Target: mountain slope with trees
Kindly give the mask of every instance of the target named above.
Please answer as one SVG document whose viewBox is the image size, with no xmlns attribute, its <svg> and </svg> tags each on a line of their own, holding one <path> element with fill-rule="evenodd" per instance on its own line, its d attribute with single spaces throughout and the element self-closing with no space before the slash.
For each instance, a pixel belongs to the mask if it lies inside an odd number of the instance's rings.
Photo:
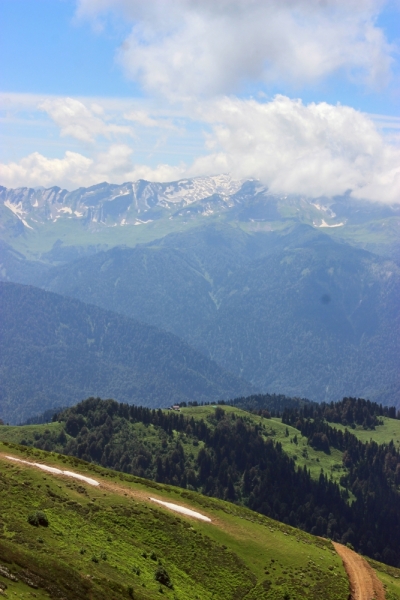
<svg viewBox="0 0 400 600">
<path fill-rule="evenodd" d="M 112 396 L 129 403 L 135 402 L 149 406 L 165 406 L 182 401 L 209 401 L 236 396 L 239 388 L 245 394 L 252 389 L 250 385 L 229 373 L 173 335 L 113 313 L 33 287 L 9 283 L 0 283 L 0 310 L 2 318 L 0 324 L 1 349 L 0 354 L 0 379 L 1 417 L 4 421 L 19 422 L 48 408 L 70 405 L 89 394 Z"/>
<path fill-rule="evenodd" d="M 152 479 L 162 484 L 171 484 L 246 506 L 255 511 L 314 534 L 352 545 L 361 553 L 394 566 L 400 565 L 398 542 L 400 531 L 400 452 L 392 442 L 381 444 L 373 442 L 363 443 L 348 431 L 344 433 L 321 421 L 305 420 L 301 415 L 310 407 L 285 409 L 282 419 L 298 428 L 300 432 L 308 437 L 310 446 L 316 444 L 320 454 L 338 446 L 343 452 L 343 464 L 347 469 L 342 475 L 340 485 L 322 469 L 317 477 L 312 477 L 308 469 L 297 465 L 267 431 L 268 420 L 252 419 L 235 407 L 218 406 L 204 418 L 196 416 L 196 408 L 186 414 L 144 408 L 91 398 L 58 414 L 55 425 L 12 428 L 20 436 L 28 436 L 31 430 L 38 432 L 34 440 L 19 440 L 42 449 L 74 455 L 78 458 L 131 474 Z M 375 408 L 361 400 L 371 416 Z M 7 427 L 1 430 L 2 437 L 7 436 Z"/>
<path fill-rule="evenodd" d="M 306 397 L 318 401 L 332 401 L 344 396 L 362 396 L 387 404 L 394 404 L 399 396 L 400 316 L 398 305 L 400 290 L 400 269 L 395 262 L 332 240 L 329 236 L 304 225 L 278 232 L 251 235 L 227 225 L 217 225 L 168 236 L 159 241 L 134 248 L 116 248 L 54 269 L 40 281 L 43 287 L 132 317 L 175 333 L 226 369 L 244 378 L 263 391 Z"/>
</svg>

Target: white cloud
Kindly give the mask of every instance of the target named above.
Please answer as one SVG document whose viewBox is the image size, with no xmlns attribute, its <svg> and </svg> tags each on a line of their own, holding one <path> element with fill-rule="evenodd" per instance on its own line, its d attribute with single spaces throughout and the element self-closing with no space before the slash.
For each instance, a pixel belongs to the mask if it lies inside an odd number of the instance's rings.
<svg viewBox="0 0 400 600">
<path fill-rule="evenodd" d="M 238 178 L 259 178 L 273 193 L 303 194 L 313 197 L 342 194 L 349 190 L 357 197 L 385 202 L 400 202 L 400 144 L 389 143 L 368 116 L 346 106 L 333 106 L 325 103 L 305 105 L 299 100 L 292 100 L 283 96 L 278 96 L 268 103 L 228 98 L 209 103 L 201 109 L 203 118 L 213 124 L 213 133 L 208 137 L 207 144 L 212 153 L 195 161 L 189 172 L 195 174 L 208 174 L 220 171 L 228 171 Z"/>
<path fill-rule="evenodd" d="M 79 187 L 81 181 L 88 182 L 88 174 L 93 164 L 92 160 L 78 153 L 67 151 L 62 159 L 55 158 L 51 159 L 45 157 L 39 153 L 35 152 L 21 159 L 18 163 L 14 162 L 6 164 L 0 164 L 0 179 L 3 185 L 7 187 L 22 187 L 26 186 L 31 187 L 41 186 L 48 187 L 55 185 L 62 187 L 68 187 L 68 182 L 74 188 Z"/>
<path fill-rule="evenodd" d="M 0 164 L 0 184 L 9 188 L 42 186 L 46 187 L 57 186 L 71 190 L 96 184 L 103 181 L 121 184 L 126 181 L 135 181 L 142 178 L 153 181 L 169 181 L 178 179 L 184 175 L 185 170 L 184 166 L 173 166 L 161 164 L 153 168 L 145 165 L 135 165 L 132 161 L 133 150 L 128 146 L 123 144 L 112 144 L 106 152 L 100 153 L 93 158 L 89 158 L 79 153 L 67 151 L 63 158 L 47 158 L 37 152 L 31 154 L 17 162 L 13 162 L 6 164 Z"/>
<path fill-rule="evenodd" d="M 339 71 L 346 72 L 349 78 L 368 85 L 383 86 L 390 76 L 393 48 L 388 44 L 382 30 L 376 26 L 375 21 L 383 2 L 379 0 L 268 0 L 172 0 L 168 2 L 161 0 L 79 0 L 77 14 L 82 18 L 97 19 L 109 11 L 121 11 L 133 24 L 132 31 L 118 52 L 118 59 L 128 76 L 139 81 L 148 90 L 174 98 L 182 98 L 203 95 L 209 96 L 235 92 L 248 82 L 289 82 L 295 85 L 311 83 Z"/>
<path fill-rule="evenodd" d="M 68 97 L 66 98 L 53 98 L 47 99 L 38 104 L 38 108 L 46 112 L 59 127 L 61 136 L 70 136 L 84 142 L 94 143 L 97 136 L 101 135 L 107 138 L 124 135 L 133 135 L 131 128 L 127 126 L 123 126 L 107 122 L 104 110 L 98 103 L 92 103 L 89 109 L 82 101 Z"/>
<path fill-rule="evenodd" d="M 150 116 L 148 112 L 144 110 L 132 110 L 123 114 L 123 118 L 129 121 L 132 121 L 144 127 L 149 128 L 172 129 L 176 129 L 172 123 L 169 119 L 155 119 L 154 117 Z"/>
<path fill-rule="evenodd" d="M 112 143 L 105 152 L 94 148 L 89 156 L 75 152 L 66 152 L 64 158 L 48 158 L 36 152 L 16 162 L 0 165 L 0 183 L 9 187 L 45 185 L 58 185 L 70 189 L 106 181 L 117 183 L 136 180 L 141 178 L 154 181 L 170 181 L 185 177 L 230 173 L 235 178 L 258 178 L 274 193 L 301 194 L 313 197 L 342 194 L 349 190 L 356 197 L 390 203 L 400 202 L 400 137 L 389 119 L 391 127 L 388 135 L 384 135 L 380 120 L 375 114 L 372 118 L 349 107 L 324 103 L 304 105 L 301 100 L 293 100 L 284 96 L 278 96 L 270 102 L 260 102 L 227 97 L 205 102 L 193 102 L 185 108 L 191 116 L 198 136 L 202 128 L 207 131 L 203 156 L 199 156 L 201 147 L 197 150 L 192 164 L 167 164 L 165 160 L 151 166 L 135 163 L 133 147 L 123 143 Z M 129 116 L 142 126 L 157 130 L 159 119 L 155 119 L 137 106 Z M 102 114 L 103 106 L 99 100 L 97 114 Z M 192 139 L 188 136 L 188 149 Z M 126 111 L 122 106 L 119 115 Z M 91 107 L 94 101 L 85 103 Z"/>
</svg>

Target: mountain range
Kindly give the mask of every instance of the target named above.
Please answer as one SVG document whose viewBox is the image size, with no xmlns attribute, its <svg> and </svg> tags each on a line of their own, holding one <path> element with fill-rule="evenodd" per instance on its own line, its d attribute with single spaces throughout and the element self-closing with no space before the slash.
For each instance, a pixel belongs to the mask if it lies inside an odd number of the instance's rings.
<svg viewBox="0 0 400 600">
<path fill-rule="evenodd" d="M 399 406 L 399 311 L 400 271 L 398 261 L 398 231 L 400 207 L 357 201 L 351 198 L 315 199 L 273 196 L 257 181 L 233 181 L 228 175 L 162 184 L 141 181 L 119 185 L 103 184 L 70 192 L 58 188 L 9 190 L 0 187 L 0 280 L 32 285 L 172 333 L 223 370 L 247 382 L 257 391 L 304 397 L 317 401 L 331 401 L 346 396 L 362 396 L 385 404 Z"/>
<path fill-rule="evenodd" d="M 234 180 L 228 174 L 166 183 L 154 183 L 141 180 L 120 185 L 104 183 L 70 192 L 58 187 L 8 189 L 0 186 L 0 230 L 2 239 L 23 252 L 37 258 L 51 251 L 55 245 L 60 259 L 60 246 L 112 246 L 123 243 L 133 247 L 138 241 L 149 241 L 163 236 L 168 233 L 219 220 L 238 223 L 248 231 L 269 231 L 279 229 L 291 223 L 304 223 L 323 230 L 334 236 L 370 250 L 392 255 L 399 250 L 398 229 L 400 218 L 400 204 L 392 206 L 356 200 L 347 195 L 341 197 L 312 199 L 301 196 L 286 196 L 271 194 L 268 189 L 257 180 Z M 48 254 L 44 259 L 52 259 Z"/>
</svg>

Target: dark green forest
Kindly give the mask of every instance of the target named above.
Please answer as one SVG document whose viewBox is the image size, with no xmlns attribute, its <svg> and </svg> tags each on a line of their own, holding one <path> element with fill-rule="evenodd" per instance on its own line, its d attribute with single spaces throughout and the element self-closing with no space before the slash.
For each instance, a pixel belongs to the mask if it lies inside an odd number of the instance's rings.
<svg viewBox="0 0 400 600">
<path fill-rule="evenodd" d="M 244 417 L 226 413 L 223 404 L 218 405 L 210 418 L 197 420 L 172 411 L 153 410 L 96 398 L 89 399 L 53 417 L 64 425 L 56 435 L 47 430 L 34 441 L 35 447 L 67 454 L 124 472 L 194 490 L 246 506 L 256 511 L 314 534 L 352 545 L 357 551 L 395 566 L 400 564 L 399 538 L 400 532 L 400 507 L 398 487 L 400 483 L 400 455 L 393 444 L 361 443 L 348 429 L 344 434 L 322 420 L 305 418 L 304 411 L 310 407 L 284 408 L 283 420 L 292 423 L 320 449 L 327 452 L 334 446 L 344 451 L 343 462 L 347 469 L 340 486 L 322 472 L 316 481 L 305 468 L 296 468 L 294 461 L 285 454 L 280 444 L 263 435 L 265 424 L 256 425 Z M 363 400 L 345 399 L 339 406 L 337 414 L 348 404 L 360 405 L 372 417 L 377 409 L 388 415 L 388 410 Z"/>
<path fill-rule="evenodd" d="M 154 407 L 165 406 L 182 401 L 214 401 L 235 396 L 240 389 L 245 394 L 251 392 L 252 386 L 232 375 L 173 335 L 117 314 L 33 287 L 0 282 L 0 417 L 5 422 L 19 423 L 52 407 L 69 406 L 89 395 L 113 396 L 121 401 L 138 403 Z"/>
</svg>

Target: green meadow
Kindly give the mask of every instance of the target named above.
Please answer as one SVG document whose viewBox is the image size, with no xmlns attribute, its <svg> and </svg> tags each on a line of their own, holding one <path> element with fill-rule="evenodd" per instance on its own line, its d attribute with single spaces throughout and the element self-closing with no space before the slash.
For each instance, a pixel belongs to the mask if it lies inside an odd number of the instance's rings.
<svg viewBox="0 0 400 600">
<path fill-rule="evenodd" d="M 27 599 L 33 590 L 37 598 L 57 597 L 74 598 L 166 598 L 175 599 L 244 598 L 251 600 L 266 598 L 287 600 L 296 598 L 338 600 L 348 597 L 348 582 L 341 561 L 329 541 L 314 537 L 238 506 L 173 487 L 158 484 L 128 475 L 119 474 L 76 459 L 2 442 L 0 446 L 1 519 L 0 524 L 0 564 L 19 579 L 14 582 L 0 574 L 0 583 L 8 586 L 6 592 Z M 101 482 L 98 488 L 67 477 L 54 475 L 10 461 L 3 456 L 8 453 L 26 460 L 42 462 L 66 470 L 75 470 Z M 211 518 L 211 524 L 175 513 L 151 501 L 149 497 L 184 505 Z M 48 526 L 33 526 L 27 518 L 38 511 L 46 515 Z"/>
<path fill-rule="evenodd" d="M 373 430 L 366 430 L 359 426 L 354 429 L 347 429 L 365 444 L 371 440 L 379 444 L 387 444 L 391 441 L 395 442 L 396 447 L 400 448 L 400 420 L 388 418 L 389 417 L 379 417 L 383 424 L 378 426 Z M 343 431 L 346 429 L 342 424 L 330 423 L 331 426 Z"/>
<path fill-rule="evenodd" d="M 324 473 L 331 477 L 334 481 L 339 482 L 340 478 L 346 471 L 342 464 L 342 459 L 343 453 L 337 449 L 331 448 L 330 455 L 317 450 L 308 445 L 307 438 L 302 436 L 300 432 L 293 427 L 283 424 L 280 418 L 275 418 L 267 419 L 232 406 L 225 405 L 221 407 L 228 413 L 234 413 L 238 416 L 242 417 L 246 422 L 262 426 L 262 433 L 265 438 L 271 438 L 282 445 L 283 450 L 295 461 L 298 466 L 302 467 L 306 466 L 313 478 L 318 479 L 322 469 Z M 182 409 L 183 414 L 194 418 L 207 420 L 207 416 L 211 418 L 215 411 L 215 406 L 208 406 L 190 407 Z"/>
</svg>

